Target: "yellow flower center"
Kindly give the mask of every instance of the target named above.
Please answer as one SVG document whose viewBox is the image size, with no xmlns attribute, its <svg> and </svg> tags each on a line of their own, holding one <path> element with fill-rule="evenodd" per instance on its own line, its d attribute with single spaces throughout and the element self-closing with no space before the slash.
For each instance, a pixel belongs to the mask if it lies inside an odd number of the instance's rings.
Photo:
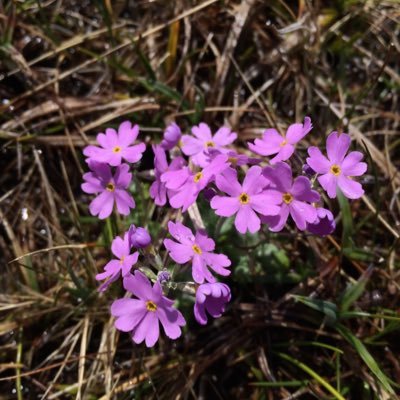
<svg viewBox="0 0 400 400">
<path fill-rule="evenodd" d="M 238 158 L 236 157 L 230 157 L 228 158 L 228 162 L 229 162 L 234 165 L 236 165 L 238 160 Z"/>
<path fill-rule="evenodd" d="M 154 302 L 149 300 L 149 301 L 146 302 L 146 309 L 151 312 L 155 312 L 157 310 L 157 306 Z"/>
<path fill-rule="evenodd" d="M 284 203 L 289 204 L 293 201 L 293 197 L 290 193 L 286 193 L 282 195 L 283 202 L 286 202 Z"/>
<path fill-rule="evenodd" d="M 120 264 L 123 264 L 125 259 L 125 256 L 122 256 L 120 259 Z"/>
<path fill-rule="evenodd" d="M 115 153 L 118 153 L 122 150 L 120 146 L 115 146 L 112 151 Z"/>
<path fill-rule="evenodd" d="M 115 189 L 115 185 L 111 182 L 106 185 L 106 190 L 110 192 L 113 192 Z"/>
<path fill-rule="evenodd" d="M 341 168 L 337 165 L 335 164 L 331 166 L 330 171 L 333 175 L 338 176 L 341 174 Z"/>
<path fill-rule="evenodd" d="M 242 205 L 245 205 L 249 203 L 250 199 L 249 195 L 246 193 L 242 193 L 241 195 L 240 193 L 239 200 Z"/>
<path fill-rule="evenodd" d="M 193 179 L 195 183 L 199 182 L 199 181 L 203 176 L 202 172 L 199 172 L 195 174 Z"/>
<path fill-rule="evenodd" d="M 192 247 L 193 250 L 196 254 L 201 255 L 202 253 L 202 251 L 198 245 L 194 244 Z"/>
<path fill-rule="evenodd" d="M 287 140 L 285 140 L 287 139 L 283 140 L 280 144 L 281 147 L 285 146 L 287 144 Z"/>
<path fill-rule="evenodd" d="M 215 145 L 213 141 L 207 141 L 205 144 L 206 147 L 215 147 Z"/>
</svg>

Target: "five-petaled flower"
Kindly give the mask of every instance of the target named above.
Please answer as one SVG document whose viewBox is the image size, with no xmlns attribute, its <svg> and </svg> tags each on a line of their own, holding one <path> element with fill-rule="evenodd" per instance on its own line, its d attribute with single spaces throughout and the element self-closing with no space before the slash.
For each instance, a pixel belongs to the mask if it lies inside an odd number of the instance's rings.
<svg viewBox="0 0 400 400">
<path fill-rule="evenodd" d="M 230 302 L 231 296 L 230 287 L 223 283 L 215 282 L 217 283 L 206 283 L 199 286 L 196 291 L 196 299 L 194 307 L 194 314 L 196 319 L 199 324 L 204 325 L 208 322 L 208 320 L 206 312 L 214 318 L 220 317 L 225 310 L 226 303 Z"/>
<path fill-rule="evenodd" d="M 218 274 L 225 276 L 230 275 L 230 270 L 226 268 L 232 264 L 227 256 L 223 254 L 217 254 L 213 252 L 215 248 L 215 242 L 207 236 L 205 232 L 200 230 L 194 236 L 190 229 L 179 222 L 173 223 L 171 220 L 168 224 L 169 233 L 176 241 L 169 239 L 164 239 L 164 245 L 167 249 L 172 259 L 179 264 L 184 264 L 192 260 L 192 274 L 194 281 L 200 284 L 206 281 L 213 283 L 217 281 L 208 268 L 209 267 Z"/>
<path fill-rule="evenodd" d="M 271 165 L 279 162 L 288 160 L 294 152 L 296 143 L 300 141 L 303 137 L 311 131 L 312 127 L 311 119 L 309 117 L 305 117 L 303 124 L 299 123 L 291 124 L 288 128 L 285 136 L 280 135 L 276 129 L 271 128 L 264 131 L 262 139 L 255 139 L 254 144 L 248 143 L 249 148 L 254 152 L 261 155 L 268 156 L 276 154 L 277 155 L 270 160 Z"/>
<path fill-rule="evenodd" d="M 131 253 L 131 249 L 129 237 L 129 233 L 127 231 L 124 235 L 123 239 L 118 236 L 112 241 L 111 250 L 114 256 L 119 259 L 114 259 L 110 261 L 106 264 L 104 268 L 104 272 L 100 273 L 96 275 L 96 280 L 102 280 L 110 278 L 100 286 L 98 290 L 101 291 L 105 291 L 111 283 L 117 280 L 120 276 L 124 277 L 129 274 L 133 265 L 137 262 L 139 254 L 138 252 Z"/>
<path fill-rule="evenodd" d="M 138 125 L 133 125 L 128 121 L 121 123 L 118 129 L 118 133 L 112 128 L 107 128 L 105 134 L 100 132 L 97 136 L 97 141 L 100 145 L 100 147 L 92 145 L 87 146 L 83 151 L 84 155 L 88 157 L 88 161 L 93 161 L 107 163 L 113 166 L 118 166 L 124 160 L 130 163 L 135 163 L 142 158 L 142 154 L 145 150 L 145 144 L 141 143 L 134 145 L 133 144 L 139 133 L 139 129 Z"/>
<path fill-rule="evenodd" d="M 88 162 L 89 168 L 93 171 L 84 174 L 83 178 L 85 182 L 81 185 L 83 191 L 90 194 L 99 194 L 92 201 L 89 206 L 90 213 L 94 216 L 98 215 L 99 219 L 105 219 L 111 214 L 115 203 L 119 213 L 123 215 L 128 215 L 131 208 L 135 207 L 134 200 L 127 190 L 133 176 L 129 171 L 129 167 L 126 163 L 117 166 L 113 176 L 109 165 L 104 163 Z"/>
<path fill-rule="evenodd" d="M 162 325 L 165 333 L 170 339 L 176 339 L 181 336 L 181 327 L 185 325 L 185 320 L 180 311 L 173 307 L 174 301 L 169 299 L 163 295 L 161 285 L 158 281 L 152 286 L 148 278 L 141 271 L 137 270 L 133 274 L 124 278 L 123 283 L 125 289 L 138 298 L 124 298 L 114 301 L 111 307 L 111 314 L 116 317 L 115 326 L 118 330 L 125 332 L 131 332 L 132 339 L 137 345 L 145 341 L 147 347 L 153 347 L 159 338 L 159 322 Z"/>
<path fill-rule="evenodd" d="M 265 190 L 269 183 L 262 175 L 262 169 L 258 166 L 253 166 L 248 171 L 245 177 L 242 185 L 238 182 L 236 170 L 229 168 L 220 175 L 216 176 L 216 185 L 220 191 L 227 193 L 229 196 L 222 196 L 216 195 L 211 200 L 211 206 L 219 216 L 229 217 L 236 214 L 235 221 L 235 227 L 239 232 L 244 234 L 247 230 L 252 233 L 257 232 L 260 228 L 260 219 L 257 213 L 264 215 L 276 215 L 281 209 L 276 205 L 279 204 L 281 199 L 273 193 L 270 193 Z"/>
<path fill-rule="evenodd" d="M 173 171 L 168 171 L 162 174 L 161 181 L 165 183 L 166 188 L 174 192 L 174 193 L 169 196 L 170 205 L 174 208 L 182 208 L 183 213 L 196 201 L 199 194 L 208 184 L 213 178 L 229 167 L 227 155 L 221 154 L 216 157 L 203 169 L 197 172 L 193 171 L 187 167 L 183 167 L 182 169 Z"/>
<path fill-rule="evenodd" d="M 356 151 L 352 151 L 346 156 L 351 140 L 349 134 L 333 132 L 328 136 L 326 148 L 328 157 L 325 157 L 317 147 L 310 147 L 308 150 L 309 158 L 307 158 L 307 163 L 315 172 L 319 174 L 318 181 L 327 193 L 330 198 L 336 198 L 337 186 L 347 198 L 354 199 L 360 198 L 365 193 L 361 185 L 350 177 L 363 175 L 367 169 L 367 164 L 361 161 L 363 157 L 363 153 Z"/>
<path fill-rule="evenodd" d="M 270 230 L 276 232 L 282 230 L 290 214 L 295 222 L 298 229 L 305 230 L 308 223 L 313 223 L 317 218 L 317 212 L 315 208 L 311 203 L 319 201 L 320 197 L 317 191 L 311 189 L 311 182 L 306 176 L 299 176 L 293 182 L 291 167 L 285 163 L 281 162 L 276 164 L 272 167 L 269 166 L 263 169 L 263 175 L 271 182 L 271 186 L 267 189 L 267 193 L 279 201 L 279 213 L 275 216 L 262 218 L 262 221 L 268 224 Z"/>
<path fill-rule="evenodd" d="M 227 127 L 221 127 L 213 136 L 209 127 L 206 123 L 201 123 L 197 126 L 192 127 L 192 132 L 194 136 L 188 135 L 183 135 L 181 140 L 182 142 L 182 152 L 186 155 L 190 157 L 193 164 L 203 167 L 207 166 L 210 161 L 207 153 L 209 149 L 218 149 L 222 152 L 227 152 L 226 146 L 234 142 L 237 137 L 237 134 L 233 132 Z"/>
</svg>

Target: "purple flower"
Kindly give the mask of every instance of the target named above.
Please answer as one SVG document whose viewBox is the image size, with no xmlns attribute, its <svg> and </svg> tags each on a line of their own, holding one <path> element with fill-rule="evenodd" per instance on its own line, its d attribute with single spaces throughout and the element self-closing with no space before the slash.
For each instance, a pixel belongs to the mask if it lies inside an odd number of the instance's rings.
<svg viewBox="0 0 400 400">
<path fill-rule="evenodd" d="M 162 147 L 159 145 L 154 145 L 153 149 L 155 156 L 154 160 L 155 172 L 155 180 L 152 184 L 150 188 L 150 196 L 154 201 L 156 205 L 161 206 L 165 205 L 167 201 L 167 193 L 169 198 L 173 192 L 167 189 L 166 184 L 161 181 L 161 176 L 164 172 L 171 171 L 177 171 L 182 169 L 185 162 L 182 157 L 178 157 L 172 160 L 169 166 L 167 161 L 166 154 Z"/>
<path fill-rule="evenodd" d="M 96 275 L 96 280 L 100 281 L 109 278 L 109 279 L 100 286 L 98 290 L 102 292 L 106 290 L 111 283 L 117 280 L 120 276 L 124 277 L 128 275 L 133 265 L 137 262 L 139 254 L 137 251 L 131 254 L 130 249 L 129 236 L 126 232 L 123 239 L 117 236 L 113 241 L 111 246 L 111 250 L 114 255 L 118 259 L 113 259 L 106 264 L 104 268 L 104 272 Z"/>
<path fill-rule="evenodd" d="M 350 177 L 363 175 L 367 169 L 367 164 L 361 161 L 364 155 L 360 152 L 356 151 L 351 152 L 346 156 L 351 140 L 349 135 L 344 133 L 340 134 L 336 132 L 332 132 L 328 137 L 326 146 L 328 158 L 325 157 L 317 147 L 310 147 L 308 150 L 309 158 L 307 158 L 308 165 L 317 173 L 322 175 L 318 176 L 318 181 L 327 193 L 330 198 L 335 198 L 337 186 L 347 198 L 354 199 L 360 198 L 365 193 L 361 185 Z"/>
<path fill-rule="evenodd" d="M 196 301 L 194 307 L 194 314 L 196 319 L 199 324 L 204 325 L 208 322 L 206 312 L 214 318 L 220 317 L 225 310 L 225 304 L 231 300 L 231 293 L 230 289 L 225 283 L 208 283 L 200 285 L 197 289 L 196 294 Z"/>
<path fill-rule="evenodd" d="M 299 230 L 305 230 L 308 223 L 314 223 L 317 217 L 317 211 L 310 203 L 319 201 L 320 197 L 317 191 L 311 189 L 311 182 L 306 176 L 298 176 L 293 183 L 292 174 L 292 170 L 288 164 L 281 162 L 272 167 L 265 167 L 262 174 L 271 181 L 272 186 L 267 189 L 267 193 L 279 199 L 280 210 L 278 216 L 263 218 L 262 222 L 267 223 L 271 231 L 276 232 L 282 230 L 290 213 Z"/>
<path fill-rule="evenodd" d="M 174 208 L 182 208 L 183 213 L 196 201 L 199 194 L 213 178 L 228 168 L 227 157 L 226 155 L 219 155 L 214 159 L 202 170 L 198 172 L 195 172 L 186 167 L 179 170 L 165 172 L 161 177 L 161 182 L 164 182 L 167 188 L 175 192 L 169 198 L 170 205 Z"/>
<path fill-rule="evenodd" d="M 335 220 L 333 215 L 331 211 L 327 209 L 320 207 L 316 207 L 317 214 L 317 218 L 315 222 L 307 225 L 307 230 L 315 235 L 324 236 L 331 234 L 335 230 L 336 226 Z"/>
<path fill-rule="evenodd" d="M 132 339 L 137 345 L 145 341 L 147 347 L 153 347 L 159 338 L 159 322 L 160 322 L 167 336 L 172 339 L 176 339 L 181 336 L 181 326 L 185 326 L 185 320 L 181 313 L 171 305 L 175 302 L 162 295 L 161 285 L 157 281 L 153 287 L 147 277 L 141 272 L 136 270 L 134 274 L 124 278 L 124 288 L 138 298 L 124 298 L 114 301 L 111 307 L 111 312 L 113 316 L 117 317 L 115 324 L 116 329 L 126 332 L 131 332 Z"/>
<path fill-rule="evenodd" d="M 135 204 L 134 200 L 126 189 L 127 189 L 131 181 L 132 177 L 127 164 L 122 164 L 116 168 L 114 175 L 112 175 L 110 166 L 104 163 L 88 162 L 89 168 L 93 171 L 84 174 L 83 178 L 85 182 L 81 185 L 83 191 L 90 194 L 99 194 L 92 201 L 89 206 L 90 213 L 94 216 L 98 215 L 99 219 L 105 219 L 111 214 L 115 203 L 119 213 L 123 215 L 129 215 L 130 208 L 134 208 Z"/>
<path fill-rule="evenodd" d="M 197 231 L 195 237 L 190 229 L 179 222 L 174 223 L 171 220 L 168 224 L 169 232 L 173 238 L 177 240 L 177 242 L 170 239 L 165 239 L 164 244 L 172 259 L 179 264 L 184 264 L 192 260 L 192 274 L 194 281 L 200 284 L 206 281 L 213 283 L 217 281 L 207 267 L 210 267 L 214 272 L 227 277 L 231 272 L 227 269 L 231 264 L 229 258 L 223 254 L 217 254 L 213 253 L 215 246 L 215 242 L 202 231 Z"/>
<path fill-rule="evenodd" d="M 137 248 L 144 248 L 148 246 L 151 242 L 151 237 L 146 229 L 142 227 L 137 227 L 133 224 L 132 224 L 129 229 L 128 234 L 129 234 L 129 238 L 130 246 Z"/>
<path fill-rule="evenodd" d="M 236 214 L 235 222 L 235 226 L 238 231 L 243 234 L 248 230 L 252 233 L 257 232 L 260 228 L 260 219 L 257 214 L 266 215 L 276 215 L 280 209 L 277 205 L 282 199 L 274 193 L 268 193 L 265 189 L 269 182 L 262 176 L 262 169 L 258 166 L 253 166 L 248 171 L 241 186 L 238 181 L 235 169 L 229 168 L 216 178 L 216 184 L 219 190 L 228 194 L 230 196 L 214 196 L 211 201 L 211 206 L 219 216 L 229 217 Z"/>
<path fill-rule="evenodd" d="M 237 138 L 237 134 L 233 132 L 227 127 L 221 127 L 213 136 L 208 125 L 204 123 L 201 123 L 197 126 L 192 127 L 192 132 L 194 136 L 186 135 L 182 135 L 182 150 L 184 154 L 191 157 L 193 164 L 203 167 L 207 166 L 209 162 L 207 154 L 209 148 L 213 148 L 221 150 L 222 152 L 226 152 L 225 146 L 229 145 Z"/>
<path fill-rule="evenodd" d="M 161 143 L 161 147 L 166 150 L 171 150 L 173 147 L 177 145 L 181 137 L 181 130 L 177 124 L 173 122 L 173 123 L 169 124 L 164 132 L 163 139 Z"/>
<path fill-rule="evenodd" d="M 262 139 L 255 139 L 254 144 L 248 143 L 249 148 L 254 152 L 261 155 L 266 156 L 277 154 L 275 157 L 270 160 L 271 165 L 281 161 L 289 160 L 295 149 L 295 144 L 300 141 L 303 137 L 311 131 L 312 127 L 311 119 L 309 117 L 305 117 L 303 124 L 297 123 L 290 125 L 287 130 L 285 137 L 279 134 L 276 129 L 268 129 L 264 131 Z"/>
<path fill-rule="evenodd" d="M 140 160 L 145 149 L 145 144 L 143 143 L 132 145 L 138 136 L 139 130 L 138 124 L 133 126 L 129 121 L 122 122 L 118 129 L 118 134 L 113 128 L 107 128 L 105 134 L 100 132 L 97 136 L 97 141 L 101 147 L 91 145 L 86 147 L 83 151 L 84 155 L 88 157 L 88 161 L 93 161 L 107 163 L 112 166 L 116 166 L 120 165 L 123 159 L 128 162 L 134 163 Z"/>
</svg>

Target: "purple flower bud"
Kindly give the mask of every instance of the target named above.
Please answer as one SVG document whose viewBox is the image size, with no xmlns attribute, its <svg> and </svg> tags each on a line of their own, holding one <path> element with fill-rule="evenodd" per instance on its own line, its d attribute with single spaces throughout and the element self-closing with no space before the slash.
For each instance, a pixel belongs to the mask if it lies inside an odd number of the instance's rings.
<svg viewBox="0 0 400 400">
<path fill-rule="evenodd" d="M 211 200 L 217 193 L 215 189 L 211 188 L 206 188 L 203 193 L 204 198 L 208 201 L 212 201 Z"/>
<path fill-rule="evenodd" d="M 169 124 L 164 132 L 163 139 L 161 143 L 162 148 L 166 150 L 170 150 L 176 145 L 177 145 L 181 137 L 181 131 L 179 127 L 176 123 L 173 123 Z"/>
<path fill-rule="evenodd" d="M 146 229 L 142 227 L 136 227 L 132 224 L 129 229 L 129 238 L 131 247 L 140 248 L 144 248 L 148 246 L 151 242 L 151 237 Z"/>
<path fill-rule="evenodd" d="M 302 168 L 303 173 L 310 178 L 314 176 L 316 173 L 308 164 L 304 164 Z"/>
<path fill-rule="evenodd" d="M 168 282 L 171 278 L 171 276 L 169 272 L 165 270 L 159 272 L 157 278 L 158 282 L 163 283 Z"/>
</svg>

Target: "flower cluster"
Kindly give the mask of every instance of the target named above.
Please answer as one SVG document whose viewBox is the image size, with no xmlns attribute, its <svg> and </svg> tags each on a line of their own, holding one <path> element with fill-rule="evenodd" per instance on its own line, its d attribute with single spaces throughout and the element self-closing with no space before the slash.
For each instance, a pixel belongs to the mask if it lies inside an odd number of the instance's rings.
<svg viewBox="0 0 400 400">
<path fill-rule="evenodd" d="M 191 127 L 191 134 L 183 134 L 179 126 L 173 123 L 166 127 L 161 144 L 153 144 L 154 161 L 153 180 L 149 190 L 150 197 L 157 206 L 168 206 L 181 211 L 176 214 L 186 216 L 185 212 L 195 206 L 200 197 L 207 202 L 216 215 L 223 218 L 233 217 L 235 229 L 241 234 L 255 233 L 263 229 L 276 233 L 293 224 L 298 230 L 321 236 L 330 235 L 336 227 L 333 213 L 323 205 L 323 193 L 333 200 L 339 191 L 350 200 L 360 198 L 364 192 L 360 183 L 353 179 L 366 173 L 367 165 L 362 161 L 363 153 L 349 150 L 351 142 L 349 134 L 333 132 L 327 138 L 326 157 L 318 147 L 308 147 L 308 156 L 300 174 L 296 174 L 295 167 L 300 159 L 296 151 L 296 144 L 312 131 L 311 118 L 305 117 L 304 122 L 290 125 L 284 135 L 273 129 L 266 129 L 261 137 L 248 144 L 248 149 L 239 153 L 232 146 L 238 135 L 225 126 L 213 133 L 206 123 Z M 165 293 L 180 288 L 192 294 L 194 302 L 194 316 L 199 324 L 206 324 L 209 317 L 220 318 L 231 298 L 231 290 L 226 283 L 219 282 L 217 278 L 230 276 L 231 259 L 216 250 L 216 244 L 205 230 L 193 223 L 193 229 L 183 224 L 182 220 L 168 221 L 168 237 L 163 240 L 163 245 L 170 259 L 179 266 L 167 270 L 146 228 L 131 225 L 121 237 L 117 236 L 112 242 L 111 251 L 114 257 L 95 278 L 102 282 L 98 291 L 106 291 L 110 284 L 121 278 L 125 290 L 132 296 L 115 300 L 111 307 L 117 329 L 130 333 L 135 343 L 145 342 L 149 348 L 159 340 L 159 322 L 168 338 L 175 339 L 181 336 L 185 319 Z M 132 178 L 129 164 L 137 163 L 145 150 L 145 143 L 135 143 L 140 129 L 127 121 L 122 123 L 117 131 L 109 129 L 97 136 L 98 146 L 89 145 L 83 150 L 90 172 L 84 174 L 83 192 L 96 195 L 89 206 L 90 213 L 101 219 L 109 217 L 115 208 L 120 215 L 128 215 L 136 205 L 129 189 Z M 176 281 L 176 276 L 181 276 L 189 270 L 190 281 Z"/>
</svg>

